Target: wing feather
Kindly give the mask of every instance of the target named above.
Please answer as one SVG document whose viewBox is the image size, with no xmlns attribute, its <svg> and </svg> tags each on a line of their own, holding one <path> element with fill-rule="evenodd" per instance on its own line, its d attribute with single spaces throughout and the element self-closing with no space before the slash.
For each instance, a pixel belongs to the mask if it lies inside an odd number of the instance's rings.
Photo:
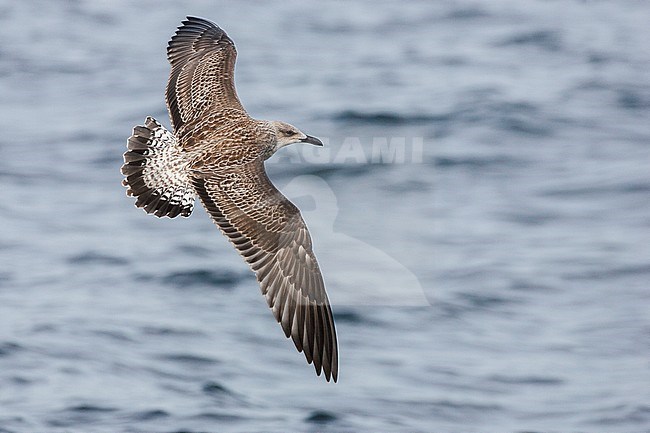
<svg viewBox="0 0 650 433">
<path fill-rule="evenodd" d="M 237 95 L 234 82 L 234 70 L 237 53 L 233 42 L 221 28 L 207 20 L 195 17 L 187 17 L 169 42 L 167 51 L 171 69 L 166 91 L 167 104 L 174 130 L 177 135 L 182 135 L 184 125 L 190 126 L 207 115 L 225 115 L 229 110 L 246 115 Z"/>
<path fill-rule="evenodd" d="M 256 274 L 262 293 L 287 337 L 291 337 L 298 351 L 304 352 L 307 361 L 314 364 L 317 374 L 324 372 L 327 379 L 338 380 L 338 351 L 336 333 L 330 305 L 325 289 L 322 276 L 312 249 L 311 238 L 298 209 L 274 187 L 266 175 L 262 160 L 257 160 L 250 163 L 207 175 L 198 175 L 194 179 L 194 185 L 202 202 L 213 220 L 244 258 Z"/>
</svg>

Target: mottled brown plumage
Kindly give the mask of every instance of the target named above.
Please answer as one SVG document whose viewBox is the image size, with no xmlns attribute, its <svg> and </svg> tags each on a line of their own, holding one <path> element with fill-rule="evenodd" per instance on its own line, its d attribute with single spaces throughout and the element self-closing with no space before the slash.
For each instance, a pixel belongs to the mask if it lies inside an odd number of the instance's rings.
<svg viewBox="0 0 650 433">
<path fill-rule="evenodd" d="M 128 194 L 137 197 L 136 205 L 157 216 L 190 216 L 194 196 L 198 196 L 214 222 L 234 246 L 255 273 L 263 294 L 287 337 L 291 337 L 299 351 L 304 352 L 308 362 L 313 363 L 318 375 L 323 370 L 327 379 L 337 381 L 338 371 L 337 339 L 331 310 L 321 274 L 313 251 L 310 235 L 298 209 L 277 190 L 266 175 L 264 161 L 280 148 L 289 144 L 300 142 L 322 145 L 320 141 L 283 122 L 255 120 L 246 113 L 237 96 L 234 83 L 235 48 L 231 39 L 215 24 L 200 18 L 188 17 L 170 41 L 167 50 L 171 68 L 166 98 L 174 133 L 168 131 L 153 118 L 147 118 L 144 126 L 137 126 L 128 141 L 122 169 Z"/>
</svg>

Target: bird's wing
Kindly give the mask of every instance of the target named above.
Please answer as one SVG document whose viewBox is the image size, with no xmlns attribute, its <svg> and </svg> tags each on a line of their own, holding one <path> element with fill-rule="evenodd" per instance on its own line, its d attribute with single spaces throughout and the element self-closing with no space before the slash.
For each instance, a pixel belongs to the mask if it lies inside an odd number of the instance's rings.
<svg viewBox="0 0 650 433">
<path fill-rule="evenodd" d="M 258 160 L 210 174 L 197 174 L 193 181 L 200 199 L 216 224 L 255 272 L 263 294 L 276 319 L 281 325 L 287 337 L 291 337 L 298 351 L 303 351 L 309 364 L 313 362 L 318 376 L 323 370 L 327 379 L 337 381 L 338 369 L 337 338 L 331 309 L 320 270 L 313 251 L 310 235 L 297 207 L 278 191 L 267 177 L 262 160 Z"/>
<path fill-rule="evenodd" d="M 178 134 L 182 126 L 189 125 L 211 113 L 232 112 L 246 114 L 237 96 L 234 81 L 234 69 L 237 53 L 233 42 L 222 29 L 213 23 L 204 19 L 195 17 L 187 17 L 168 43 L 167 52 L 171 70 L 166 92 L 167 104 L 174 130 Z"/>
</svg>

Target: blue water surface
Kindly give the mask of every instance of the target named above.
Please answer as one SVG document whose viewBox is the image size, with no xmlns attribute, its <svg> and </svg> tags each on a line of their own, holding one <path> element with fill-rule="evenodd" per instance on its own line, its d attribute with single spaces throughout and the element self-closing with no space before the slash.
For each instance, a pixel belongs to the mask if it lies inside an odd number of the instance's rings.
<svg viewBox="0 0 650 433">
<path fill-rule="evenodd" d="M 0 0 L 0 414 L 0 432 L 495 432 L 649 432 L 650 422 L 650 3 L 641 1 L 518 0 L 287 2 Z M 169 68 L 164 54 L 167 41 L 186 14 L 214 19 L 234 38 L 239 52 L 236 80 L 241 99 L 253 117 L 285 120 L 326 141 L 325 155 L 300 147 L 284 149 L 267 163 L 271 178 L 303 209 L 334 305 L 341 354 L 339 383 L 326 383 L 284 337 L 260 295 L 255 278 L 198 205 L 191 219 L 156 219 L 135 208 L 120 184 L 121 156 L 132 127 L 151 114 L 169 126 L 163 95 Z"/>
</svg>

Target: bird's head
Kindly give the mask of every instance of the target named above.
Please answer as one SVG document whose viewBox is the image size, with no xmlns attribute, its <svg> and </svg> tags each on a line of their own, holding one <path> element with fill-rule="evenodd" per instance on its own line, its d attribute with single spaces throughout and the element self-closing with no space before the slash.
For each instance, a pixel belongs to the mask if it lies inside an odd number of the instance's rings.
<svg viewBox="0 0 650 433">
<path fill-rule="evenodd" d="M 318 138 L 307 135 L 292 125 L 279 121 L 272 121 L 270 123 L 274 129 L 276 140 L 276 145 L 275 150 L 288 145 L 296 143 L 307 143 L 318 146 L 323 146 L 323 143 Z"/>
</svg>

